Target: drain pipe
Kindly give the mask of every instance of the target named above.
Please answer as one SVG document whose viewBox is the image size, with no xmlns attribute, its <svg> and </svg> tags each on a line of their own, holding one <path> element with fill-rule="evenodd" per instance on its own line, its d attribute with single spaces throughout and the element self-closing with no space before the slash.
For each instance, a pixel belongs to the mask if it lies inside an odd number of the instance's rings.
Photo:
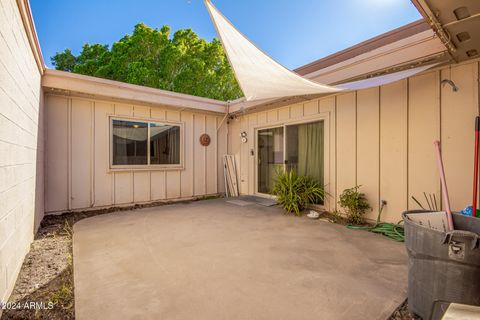
<svg viewBox="0 0 480 320">
<path fill-rule="evenodd" d="M 230 114 L 230 101 L 227 101 L 226 112 L 225 116 L 224 117 L 221 121 L 218 127 L 217 128 L 217 133 L 219 130 L 222 126 L 225 121 Z"/>
</svg>

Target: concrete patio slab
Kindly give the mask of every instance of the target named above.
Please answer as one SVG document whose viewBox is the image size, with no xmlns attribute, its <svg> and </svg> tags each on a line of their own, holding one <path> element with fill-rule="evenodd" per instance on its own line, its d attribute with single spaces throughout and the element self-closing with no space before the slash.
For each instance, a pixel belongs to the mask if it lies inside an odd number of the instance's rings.
<svg viewBox="0 0 480 320">
<path fill-rule="evenodd" d="M 405 298 L 407 278 L 407 257 L 402 244 L 368 232 L 352 230 L 323 221 L 284 215 L 282 209 L 257 205 L 241 206 L 218 199 L 113 213 L 83 220 L 75 224 L 73 239 L 76 319 L 275 319 L 386 319 Z"/>
</svg>

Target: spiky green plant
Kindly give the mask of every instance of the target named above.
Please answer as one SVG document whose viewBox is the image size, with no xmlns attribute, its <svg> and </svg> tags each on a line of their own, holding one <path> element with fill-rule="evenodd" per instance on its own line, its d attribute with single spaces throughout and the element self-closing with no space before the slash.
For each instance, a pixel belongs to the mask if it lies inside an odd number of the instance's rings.
<svg viewBox="0 0 480 320">
<path fill-rule="evenodd" d="M 277 174 L 274 185 L 272 189 L 272 193 L 277 196 L 277 202 L 288 212 L 300 216 L 303 209 L 310 203 L 317 203 L 325 198 L 325 192 L 323 187 L 318 182 L 307 176 L 300 176 L 293 170 L 283 171 L 285 170 L 279 170 Z"/>
</svg>

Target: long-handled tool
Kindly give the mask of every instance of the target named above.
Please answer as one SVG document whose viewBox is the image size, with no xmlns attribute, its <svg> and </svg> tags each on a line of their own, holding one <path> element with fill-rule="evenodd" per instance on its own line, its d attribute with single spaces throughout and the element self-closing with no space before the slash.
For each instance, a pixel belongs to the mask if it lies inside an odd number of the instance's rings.
<svg viewBox="0 0 480 320">
<path fill-rule="evenodd" d="M 434 145 L 435 145 L 437 165 L 441 181 L 442 187 L 442 192 L 445 204 L 445 208 L 447 213 L 448 228 L 448 232 L 454 230 L 454 228 L 452 216 L 449 199 L 447 186 L 445 176 L 444 168 L 441 153 L 440 141 L 434 141 Z"/>
<path fill-rule="evenodd" d="M 477 205 L 477 201 L 478 179 L 478 174 L 479 164 L 478 164 L 480 136 L 480 116 L 476 116 L 475 127 L 475 131 L 474 164 L 473 190 L 472 211 L 472 216 L 476 218 Z"/>
</svg>

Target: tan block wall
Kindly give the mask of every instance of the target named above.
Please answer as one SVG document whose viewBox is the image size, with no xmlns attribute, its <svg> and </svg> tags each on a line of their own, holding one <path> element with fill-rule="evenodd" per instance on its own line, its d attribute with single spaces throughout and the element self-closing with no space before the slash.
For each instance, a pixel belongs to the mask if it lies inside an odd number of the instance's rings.
<svg viewBox="0 0 480 320">
<path fill-rule="evenodd" d="M 46 167 L 45 190 L 46 212 L 58 212 L 117 206 L 127 206 L 133 204 L 187 198 L 218 193 L 224 191 L 222 161 L 222 155 L 226 153 L 226 123 L 218 131 L 223 115 L 200 113 L 157 107 L 128 104 L 109 101 L 49 94 L 45 96 L 46 114 Z M 117 171 L 110 169 L 109 160 L 110 141 L 109 132 L 109 116 L 115 116 L 141 120 L 182 122 L 184 126 L 184 169 L 121 170 Z M 210 134 L 211 144 L 206 148 L 200 144 L 199 137 L 204 133 Z"/>
<path fill-rule="evenodd" d="M 458 65 L 452 65 L 384 86 L 337 95 L 272 110 L 246 114 L 231 123 L 229 130 L 229 153 L 235 155 L 240 169 L 241 193 L 246 194 L 255 194 L 255 156 L 251 155 L 250 150 L 255 150 L 255 130 L 259 128 L 320 119 L 324 119 L 329 128 L 326 132 L 328 139 L 325 146 L 326 158 L 326 189 L 331 195 L 326 204 L 328 210 L 338 209 L 337 201 L 340 194 L 344 189 L 360 184 L 373 209 L 367 216 L 373 220 L 377 217 L 380 199 L 385 199 L 388 203 L 382 214 L 383 220 L 397 222 L 401 219 L 401 211 L 418 208 L 410 196 L 423 199 L 423 192 L 441 194 L 434 153 L 433 140 L 441 140 L 451 204 L 454 210 L 460 210 L 471 203 L 471 193 L 473 168 L 474 119 L 479 113 L 479 62 L 475 61 Z M 450 86 L 440 84 L 441 79 L 452 79 L 461 90 L 453 92 Z M 239 134 L 246 130 L 249 138 L 248 143 L 241 143 Z"/>
<path fill-rule="evenodd" d="M 6 301 L 14 285 L 25 255 L 28 251 L 35 232 L 43 216 L 43 138 L 42 97 L 40 84 L 41 76 L 35 60 L 23 25 L 18 7 L 14 0 L 1 0 L 0 5 L 0 301 Z"/>
</svg>

